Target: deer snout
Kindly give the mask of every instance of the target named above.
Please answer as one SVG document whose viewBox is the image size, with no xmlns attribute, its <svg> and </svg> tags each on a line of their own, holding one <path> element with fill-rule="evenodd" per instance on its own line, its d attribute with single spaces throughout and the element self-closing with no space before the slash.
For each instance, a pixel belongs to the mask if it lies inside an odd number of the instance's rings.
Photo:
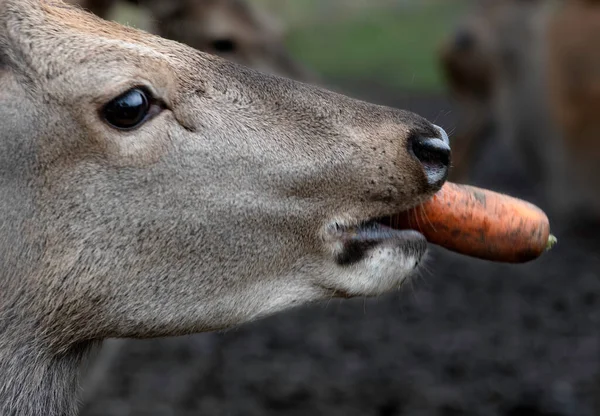
<svg viewBox="0 0 600 416">
<path fill-rule="evenodd" d="M 415 136 L 411 137 L 409 144 L 409 148 L 412 155 L 419 161 L 423 168 L 428 184 L 433 188 L 439 187 L 444 183 L 448 176 L 451 159 L 451 150 L 447 133 L 438 126 L 434 126 L 438 131 L 440 137 L 429 137 Z"/>
<path fill-rule="evenodd" d="M 452 44 L 455 49 L 462 52 L 470 50 L 475 46 L 476 39 L 472 32 L 471 32 L 466 29 L 459 29 L 454 35 Z"/>
</svg>

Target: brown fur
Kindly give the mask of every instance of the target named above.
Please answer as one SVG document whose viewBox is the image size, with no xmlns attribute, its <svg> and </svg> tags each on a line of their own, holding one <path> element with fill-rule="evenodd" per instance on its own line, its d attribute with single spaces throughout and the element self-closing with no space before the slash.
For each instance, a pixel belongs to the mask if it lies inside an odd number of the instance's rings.
<svg viewBox="0 0 600 416">
<path fill-rule="evenodd" d="M 415 114 L 361 102 L 314 87 L 251 70 L 168 40 L 108 22 L 57 1 L 31 0 L 0 0 L 0 297 L 0 413 L 4 416 L 69 416 L 75 414 L 78 369 L 95 344 L 104 338 L 173 336 L 230 327 L 302 304 L 336 296 L 374 296 L 400 287 L 418 265 L 425 252 L 423 241 L 387 234 L 356 244 L 344 237 L 364 221 L 401 211 L 432 195 L 443 184 L 412 152 L 419 137 L 448 141 L 440 129 Z M 119 131 L 104 123 L 101 110 L 107 102 L 142 83 L 163 103 L 164 110 L 132 131 Z"/>
</svg>

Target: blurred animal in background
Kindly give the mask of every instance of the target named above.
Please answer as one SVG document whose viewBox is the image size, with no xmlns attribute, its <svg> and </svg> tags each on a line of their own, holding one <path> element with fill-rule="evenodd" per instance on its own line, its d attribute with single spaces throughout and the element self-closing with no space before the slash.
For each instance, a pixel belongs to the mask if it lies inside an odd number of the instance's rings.
<svg viewBox="0 0 600 416">
<path fill-rule="evenodd" d="M 494 84 L 494 59 L 493 50 L 494 34 L 487 25 L 488 14 L 492 12 L 491 5 L 477 4 L 475 9 L 465 17 L 459 26 L 443 43 L 440 52 L 440 64 L 451 95 L 457 103 L 458 117 L 457 129 L 454 134 L 454 142 L 458 144 L 453 149 L 453 168 L 451 172 L 453 180 L 463 181 L 468 177 L 471 160 L 476 157 L 484 143 L 490 135 L 493 125 L 492 101 Z"/>
<path fill-rule="evenodd" d="M 533 108 L 541 109 L 540 90 L 543 86 L 540 79 L 541 53 L 538 45 L 541 35 L 540 26 L 546 3 L 542 0 L 480 0 L 441 47 L 440 58 L 441 66 L 451 93 L 458 105 L 460 117 L 455 139 L 456 147 L 453 151 L 454 167 L 453 177 L 457 180 L 466 180 L 470 175 L 469 169 L 488 140 L 496 134 L 508 139 L 515 138 L 515 144 L 525 151 L 525 159 L 530 160 L 527 139 L 516 138 L 535 116 Z M 522 114 L 525 108 L 527 115 Z"/>
<path fill-rule="evenodd" d="M 600 34 L 600 2 L 596 0 L 568 0 L 560 2 L 546 0 L 481 0 L 443 44 L 440 53 L 440 63 L 451 93 L 458 105 L 460 117 L 453 145 L 454 172 L 450 175 L 453 181 L 467 181 L 470 177 L 470 170 L 490 139 L 497 138 L 505 141 L 522 161 L 548 201 L 556 217 L 600 217 L 600 152 L 600 122 L 597 116 L 600 105 L 600 51 L 593 42 Z"/>
<path fill-rule="evenodd" d="M 163 37 L 184 43 L 195 48 L 253 68 L 265 72 L 271 73 L 301 81 L 315 83 L 319 80 L 317 76 L 291 56 L 284 46 L 284 31 L 282 25 L 272 16 L 248 1 L 244 0 L 68 0 L 105 19 L 109 18 L 119 2 L 139 6 L 150 14 L 152 31 Z"/>
</svg>

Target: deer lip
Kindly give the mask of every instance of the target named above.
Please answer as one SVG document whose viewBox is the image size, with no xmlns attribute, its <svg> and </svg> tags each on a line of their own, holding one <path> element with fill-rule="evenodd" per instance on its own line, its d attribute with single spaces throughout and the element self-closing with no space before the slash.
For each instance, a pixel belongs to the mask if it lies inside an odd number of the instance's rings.
<svg viewBox="0 0 600 416">
<path fill-rule="evenodd" d="M 336 257 L 339 264 L 350 264 L 355 263 L 363 259 L 368 251 L 373 248 L 379 246 L 394 246 L 400 249 L 404 254 L 414 254 L 420 257 L 427 249 L 427 239 L 420 233 L 413 230 L 392 228 L 391 223 L 391 217 L 383 217 L 366 221 L 353 226 L 334 225 L 335 229 L 334 233 L 337 241 L 341 244 L 341 248 L 337 253 Z"/>
<path fill-rule="evenodd" d="M 403 229 L 393 224 L 393 215 L 376 218 L 360 222 L 354 225 L 348 225 L 337 223 L 330 224 L 330 232 L 336 235 L 339 239 L 344 240 L 371 238 L 382 239 L 404 237 L 413 238 L 417 235 L 425 238 L 422 234 L 416 231 L 407 229 Z"/>
<path fill-rule="evenodd" d="M 423 236 L 418 231 L 396 228 L 391 226 L 392 221 L 391 217 L 383 217 L 362 223 L 352 228 L 351 234 L 353 238 L 357 238 L 362 239 L 366 238 L 385 239 L 409 237 L 413 237 L 416 235 Z"/>
</svg>

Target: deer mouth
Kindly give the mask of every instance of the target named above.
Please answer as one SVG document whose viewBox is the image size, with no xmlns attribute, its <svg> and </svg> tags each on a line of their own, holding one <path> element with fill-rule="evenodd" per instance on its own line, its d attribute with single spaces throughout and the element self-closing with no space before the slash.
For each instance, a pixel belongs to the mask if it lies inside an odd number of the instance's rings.
<svg viewBox="0 0 600 416">
<path fill-rule="evenodd" d="M 373 219 L 353 225 L 347 225 L 336 222 L 330 225 L 329 230 L 330 236 L 334 237 L 336 242 L 335 257 L 338 264 L 343 265 L 349 265 L 361 261 L 371 254 L 374 249 L 382 249 L 387 248 L 400 255 L 421 259 L 427 250 L 427 239 L 417 231 L 392 227 L 392 216 Z"/>
</svg>

